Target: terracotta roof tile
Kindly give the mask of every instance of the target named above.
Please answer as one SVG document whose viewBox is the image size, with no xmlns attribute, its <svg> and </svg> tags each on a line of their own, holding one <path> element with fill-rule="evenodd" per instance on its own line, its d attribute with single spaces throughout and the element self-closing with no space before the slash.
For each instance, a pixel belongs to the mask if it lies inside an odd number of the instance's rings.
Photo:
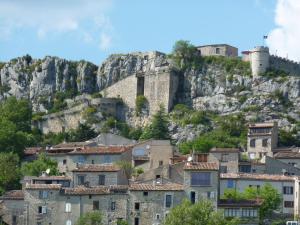
<svg viewBox="0 0 300 225">
<path fill-rule="evenodd" d="M 120 170 L 121 169 L 117 166 L 113 164 L 106 164 L 108 165 L 100 164 L 81 164 L 83 165 L 78 165 L 76 169 L 73 170 L 73 172 L 115 172 Z"/>
<path fill-rule="evenodd" d="M 238 153 L 241 151 L 237 148 L 214 148 L 210 149 L 210 152 L 218 152 L 233 153 Z"/>
<path fill-rule="evenodd" d="M 132 146 L 100 146 L 98 147 L 86 147 L 82 149 L 78 149 L 74 151 L 67 153 L 70 154 L 121 154 L 127 151 L 132 149 Z"/>
<path fill-rule="evenodd" d="M 24 153 L 24 155 L 30 156 L 28 155 L 33 155 L 37 154 L 43 150 L 41 147 L 27 147 L 29 148 L 25 148 Z"/>
<path fill-rule="evenodd" d="M 184 190 L 184 186 L 180 184 L 171 183 L 161 184 L 155 184 L 137 183 L 132 183 L 134 184 L 130 184 L 129 189 L 131 191 L 182 191 Z"/>
<path fill-rule="evenodd" d="M 82 186 L 78 186 L 74 188 L 64 188 L 66 196 L 67 195 L 93 195 L 108 194 L 110 193 L 109 188 L 106 186 L 98 186 L 88 187 Z"/>
<path fill-rule="evenodd" d="M 217 163 L 201 162 L 196 162 L 198 163 L 193 162 L 193 163 L 191 162 L 187 162 L 184 166 L 184 170 L 219 170 L 218 164 Z"/>
<path fill-rule="evenodd" d="M 41 176 L 37 177 L 33 177 L 32 180 L 71 180 L 71 177 L 63 176 Z"/>
<path fill-rule="evenodd" d="M 67 142 L 65 143 L 61 143 L 57 145 L 53 146 L 53 148 L 70 148 L 79 147 L 83 147 L 88 145 L 92 143 L 90 142 Z"/>
<path fill-rule="evenodd" d="M 31 184 L 27 183 L 25 187 L 27 189 L 43 189 L 41 190 L 45 189 L 48 189 L 57 190 L 61 189 L 61 184 Z"/>
<path fill-rule="evenodd" d="M 218 203 L 218 207 L 250 207 L 260 207 L 263 202 L 263 200 L 262 199 L 244 200 L 240 200 L 236 201 L 227 199 L 220 199 Z"/>
<path fill-rule="evenodd" d="M 279 152 L 274 155 L 274 158 L 281 159 L 291 159 L 289 158 L 299 159 L 300 157 L 300 152 L 296 151 L 295 152 L 293 151 L 281 151 L 283 152 Z"/>
<path fill-rule="evenodd" d="M 294 176 L 277 175 L 265 174 L 259 174 L 241 173 L 222 173 L 224 174 L 220 174 L 220 179 L 236 179 L 255 180 L 261 180 L 268 181 L 266 180 L 275 181 L 294 181 L 296 177 Z"/>
<path fill-rule="evenodd" d="M 5 193 L 4 194 L 4 195 L 0 197 L 1 200 L 23 200 L 24 198 L 24 192 L 21 190 L 11 190 L 13 191 L 9 191 Z"/>
</svg>

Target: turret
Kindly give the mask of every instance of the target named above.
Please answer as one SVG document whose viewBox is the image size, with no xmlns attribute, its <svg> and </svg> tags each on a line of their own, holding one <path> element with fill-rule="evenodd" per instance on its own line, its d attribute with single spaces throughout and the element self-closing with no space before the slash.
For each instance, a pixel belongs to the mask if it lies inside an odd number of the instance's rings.
<svg viewBox="0 0 300 225">
<path fill-rule="evenodd" d="M 262 73 L 266 72 L 266 71 L 269 66 L 269 48 L 267 47 L 261 46 L 257 46 L 259 47 L 255 47 L 252 51 L 251 49 L 249 56 L 253 78 L 255 78 L 259 76 Z"/>
</svg>

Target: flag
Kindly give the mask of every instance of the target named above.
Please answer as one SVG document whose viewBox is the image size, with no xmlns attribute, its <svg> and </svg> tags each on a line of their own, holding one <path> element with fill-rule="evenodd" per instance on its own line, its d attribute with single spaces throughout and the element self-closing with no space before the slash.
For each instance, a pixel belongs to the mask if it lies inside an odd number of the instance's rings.
<svg viewBox="0 0 300 225">
<path fill-rule="evenodd" d="M 267 39 L 269 37 L 266 35 L 262 37 L 265 39 Z"/>
</svg>

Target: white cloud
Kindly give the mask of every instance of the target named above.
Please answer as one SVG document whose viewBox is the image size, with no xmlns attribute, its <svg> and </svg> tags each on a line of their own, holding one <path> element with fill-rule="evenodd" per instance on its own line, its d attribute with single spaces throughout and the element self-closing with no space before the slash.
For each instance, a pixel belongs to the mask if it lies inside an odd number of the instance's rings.
<svg viewBox="0 0 300 225">
<path fill-rule="evenodd" d="M 76 32 L 81 39 L 86 43 L 91 43 L 104 32 L 108 35 L 112 35 L 113 27 L 109 19 L 105 14 L 111 8 L 112 0 L 53 0 L 49 1 L 39 0 L 0 0 L 0 38 L 6 38 L 13 37 L 14 32 L 21 28 L 24 29 L 32 29 L 36 31 L 36 35 L 40 38 L 47 38 L 48 35 L 57 34 L 62 34 L 66 32 Z M 106 42 L 111 43 L 111 38 L 108 42 L 106 37 Z"/>
<path fill-rule="evenodd" d="M 271 31 L 267 40 L 267 43 L 272 53 L 284 57 L 288 57 L 288 58 L 296 61 L 300 61 L 300 29 L 299 25 L 300 17 L 300 0 L 277 0 L 277 4 L 275 14 L 275 18 L 276 28 Z"/>
<path fill-rule="evenodd" d="M 110 48 L 112 40 L 111 36 L 105 33 L 102 33 L 100 37 L 100 44 L 99 46 L 101 50 L 108 50 L 106 49 Z"/>
</svg>

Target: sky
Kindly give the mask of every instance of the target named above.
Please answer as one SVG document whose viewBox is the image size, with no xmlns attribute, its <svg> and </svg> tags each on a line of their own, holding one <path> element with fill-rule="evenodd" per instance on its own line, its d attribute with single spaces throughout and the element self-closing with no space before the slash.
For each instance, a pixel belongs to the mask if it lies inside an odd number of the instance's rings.
<svg viewBox="0 0 300 225">
<path fill-rule="evenodd" d="M 264 44 L 268 45 L 272 53 L 295 60 L 300 62 L 300 0 L 0 0 L 0 61 L 7 61 L 13 58 L 28 54 L 35 58 L 42 58 L 48 55 L 74 60 L 85 59 L 98 65 L 106 59 L 112 53 L 127 53 L 137 51 L 150 51 L 155 50 L 170 53 L 176 40 L 187 40 L 196 45 L 226 43 L 238 47 L 240 52 Z M 268 40 L 263 40 L 263 35 L 268 35 Z"/>
</svg>

